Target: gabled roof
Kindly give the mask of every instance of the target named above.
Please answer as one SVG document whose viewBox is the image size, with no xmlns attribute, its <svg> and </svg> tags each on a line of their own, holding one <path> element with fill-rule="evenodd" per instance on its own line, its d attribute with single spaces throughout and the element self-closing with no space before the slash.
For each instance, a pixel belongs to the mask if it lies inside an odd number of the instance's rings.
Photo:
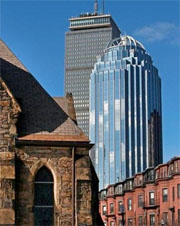
<svg viewBox="0 0 180 226">
<path fill-rule="evenodd" d="M 4 42 L 0 39 L 0 58 L 1 58 L 15 66 L 23 70 L 28 72 L 27 68 L 23 65 L 20 61 L 13 53 Z"/>
<path fill-rule="evenodd" d="M 20 106 L 15 98 L 9 89 L 6 84 L 2 79 L 0 76 L 0 84 L 6 92 L 11 99 L 12 103 L 11 107 L 12 109 L 13 111 L 14 109 L 14 113 L 18 115 L 21 111 L 21 110 Z"/>
<path fill-rule="evenodd" d="M 62 109 L 50 96 L 41 86 L 37 81 L 32 75 L 23 65 L 4 43 L 1 39 L 0 42 L 0 75 L 5 83 L 9 88 L 11 92 L 18 102 L 21 108 L 21 113 L 17 124 L 18 140 L 25 140 L 66 141 L 89 142 L 88 138 L 76 124 Z"/>
<path fill-rule="evenodd" d="M 53 98 L 59 106 L 63 109 L 65 113 L 69 115 L 74 122 L 75 120 L 76 125 L 77 124 L 76 115 L 74 105 L 73 97 L 71 93 L 67 93 L 65 97 L 53 97 Z"/>
</svg>

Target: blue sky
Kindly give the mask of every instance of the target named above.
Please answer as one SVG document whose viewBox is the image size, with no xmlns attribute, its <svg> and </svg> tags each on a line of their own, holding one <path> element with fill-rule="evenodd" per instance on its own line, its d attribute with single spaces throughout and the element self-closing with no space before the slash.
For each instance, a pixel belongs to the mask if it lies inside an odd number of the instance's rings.
<svg viewBox="0 0 180 226">
<path fill-rule="evenodd" d="M 46 90 L 53 96 L 64 96 L 64 51 L 65 47 L 64 43 L 65 33 L 68 29 L 69 24 L 68 19 L 72 16 L 77 16 L 81 13 L 93 11 L 93 0 L 73 1 L 68 0 L 64 1 L 58 0 L 54 1 L 32 0 L 31 1 L 25 0 L 18 1 L 0 0 L 0 36 Z M 179 1 L 156 1 L 158 0 L 151 1 L 145 0 L 137 1 L 105 0 L 105 12 L 110 13 L 120 28 L 122 32 L 132 36 L 143 44 L 148 52 L 152 57 L 155 66 L 158 68 L 162 83 L 163 119 L 163 137 L 164 163 L 176 155 L 180 155 L 180 95 L 180 23 L 180 8 Z M 101 11 L 102 0 L 98 4 Z"/>
</svg>

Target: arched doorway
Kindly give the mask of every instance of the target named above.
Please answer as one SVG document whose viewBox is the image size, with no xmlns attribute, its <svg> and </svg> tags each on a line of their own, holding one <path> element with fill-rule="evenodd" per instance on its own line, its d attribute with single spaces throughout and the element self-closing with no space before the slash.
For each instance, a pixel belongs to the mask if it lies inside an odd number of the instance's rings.
<svg viewBox="0 0 180 226">
<path fill-rule="evenodd" d="M 53 225 L 54 205 L 53 182 L 53 178 L 52 174 L 48 168 L 44 166 L 38 170 L 38 171 L 35 177 L 34 188 L 35 188 L 34 207 L 34 220 L 35 226 L 51 226 Z"/>
</svg>

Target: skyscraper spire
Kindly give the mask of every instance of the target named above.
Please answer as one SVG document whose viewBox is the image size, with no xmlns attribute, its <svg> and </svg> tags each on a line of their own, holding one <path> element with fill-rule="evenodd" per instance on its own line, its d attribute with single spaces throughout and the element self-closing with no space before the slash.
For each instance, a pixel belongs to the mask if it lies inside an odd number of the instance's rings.
<svg viewBox="0 0 180 226">
<path fill-rule="evenodd" d="M 94 5 L 94 13 L 97 14 L 98 10 L 98 4 L 97 0 L 95 0 Z"/>
</svg>

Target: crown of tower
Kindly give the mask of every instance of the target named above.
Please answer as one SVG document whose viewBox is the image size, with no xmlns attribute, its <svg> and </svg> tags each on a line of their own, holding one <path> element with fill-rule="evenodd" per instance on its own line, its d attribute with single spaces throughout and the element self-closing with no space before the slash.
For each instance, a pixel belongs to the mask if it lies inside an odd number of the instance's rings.
<svg viewBox="0 0 180 226">
<path fill-rule="evenodd" d="M 123 35 L 125 36 L 121 36 L 115 39 L 110 41 L 107 46 L 106 48 L 108 49 L 111 48 L 119 46 L 127 46 L 127 45 L 132 47 L 135 48 L 139 47 L 145 50 L 145 48 L 140 42 L 136 40 L 131 36 Z"/>
</svg>

